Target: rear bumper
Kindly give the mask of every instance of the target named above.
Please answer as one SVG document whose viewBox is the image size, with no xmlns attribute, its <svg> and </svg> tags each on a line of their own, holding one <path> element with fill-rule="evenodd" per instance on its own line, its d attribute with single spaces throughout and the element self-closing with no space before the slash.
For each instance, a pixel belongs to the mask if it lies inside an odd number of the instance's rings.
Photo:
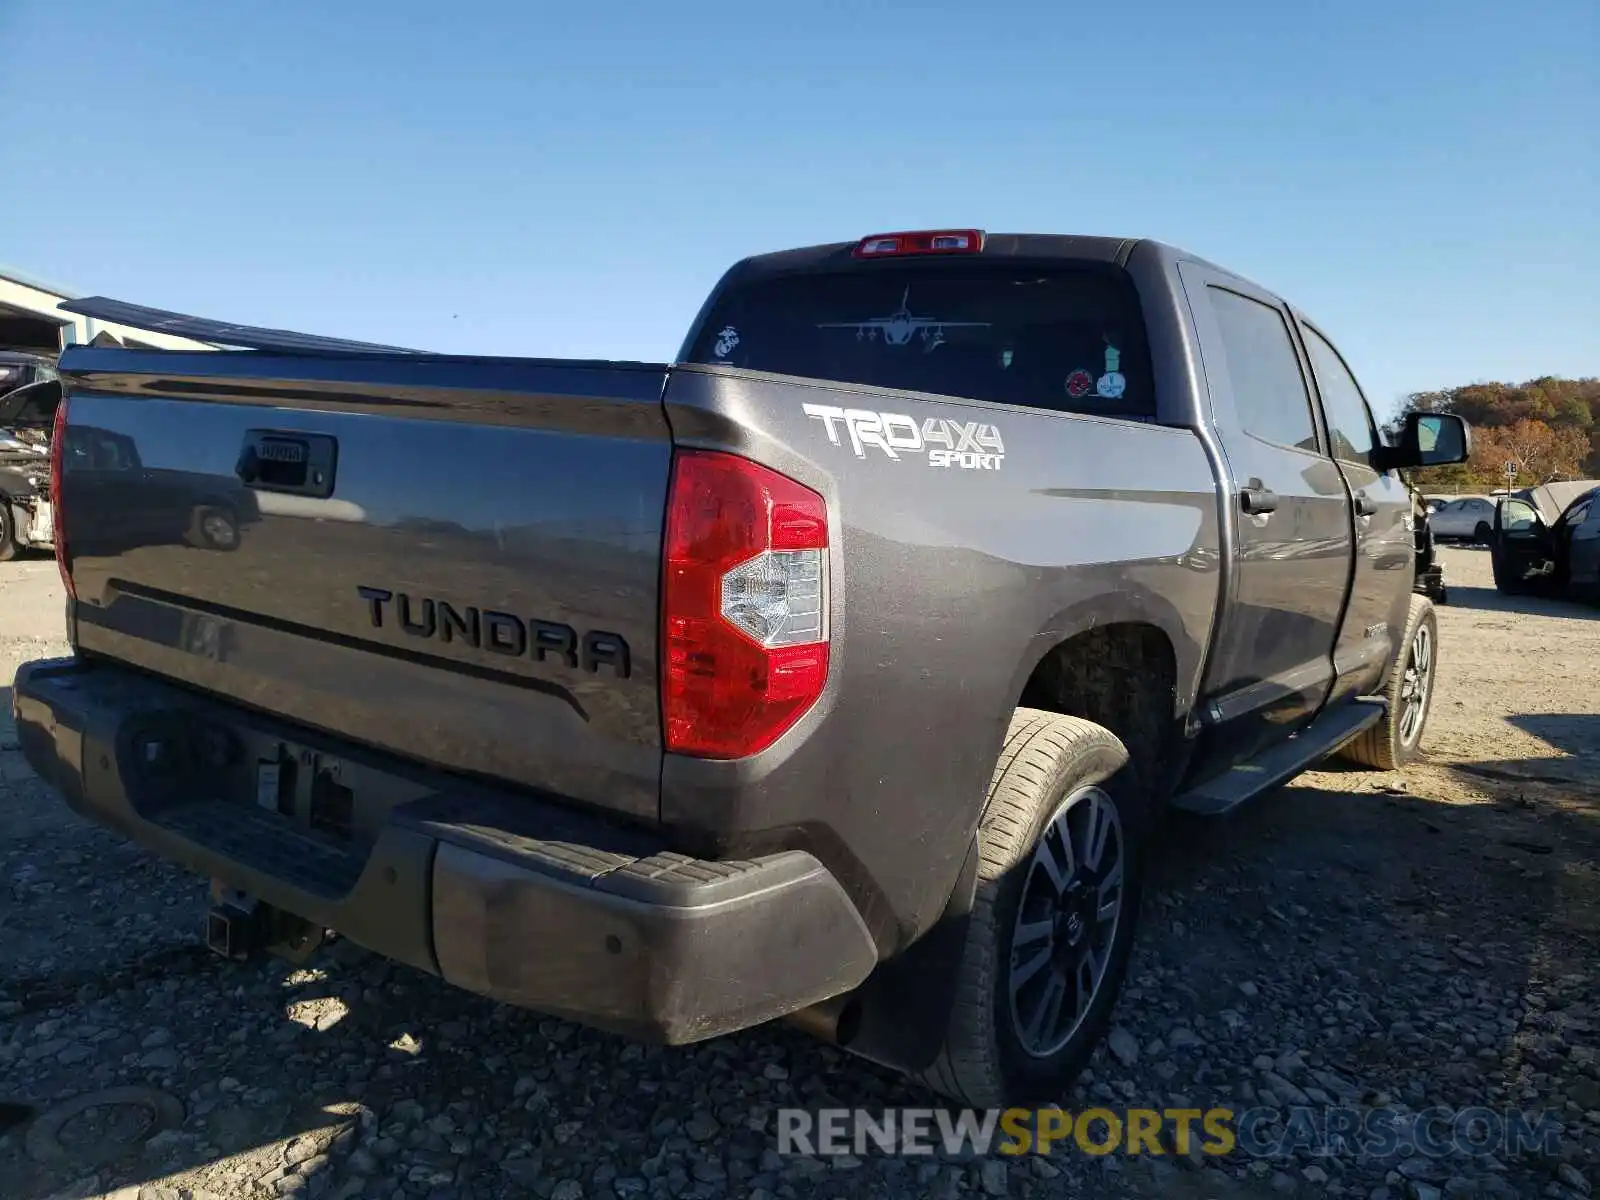
<svg viewBox="0 0 1600 1200">
<path fill-rule="evenodd" d="M 670 851 L 657 837 L 540 800 L 438 776 L 110 665 L 56 659 L 20 668 L 12 701 L 21 748 L 35 771 L 60 790 L 72 809 L 203 875 L 482 995 L 646 1040 L 683 1044 L 761 1023 L 855 988 L 878 963 L 873 940 L 841 887 L 813 855 L 791 850 L 744 862 L 698 861 Z M 267 759 L 300 768 L 299 782 L 275 808 L 253 803 L 248 783 Z M 319 795 L 336 797 L 345 824 L 335 835 L 313 828 Z M 316 792 L 329 779 L 347 785 Z"/>
</svg>

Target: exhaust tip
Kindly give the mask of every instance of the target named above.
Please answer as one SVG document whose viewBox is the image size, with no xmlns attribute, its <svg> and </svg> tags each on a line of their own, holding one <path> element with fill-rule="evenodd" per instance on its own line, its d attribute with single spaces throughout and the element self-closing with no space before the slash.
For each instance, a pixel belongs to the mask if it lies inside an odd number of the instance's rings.
<svg viewBox="0 0 1600 1200">
<path fill-rule="evenodd" d="M 790 1014 L 784 1019 L 787 1023 L 816 1038 L 846 1049 L 855 1039 L 860 1030 L 862 1005 L 859 995 L 853 992 L 826 1000 Z"/>
</svg>

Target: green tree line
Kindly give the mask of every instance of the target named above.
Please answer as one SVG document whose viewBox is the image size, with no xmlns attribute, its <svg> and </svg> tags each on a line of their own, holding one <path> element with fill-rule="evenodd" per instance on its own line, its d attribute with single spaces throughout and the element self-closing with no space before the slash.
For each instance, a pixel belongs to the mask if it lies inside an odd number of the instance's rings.
<svg viewBox="0 0 1600 1200">
<path fill-rule="evenodd" d="M 1472 426 L 1473 452 L 1468 462 L 1416 472 L 1416 484 L 1423 490 L 1488 490 L 1506 485 L 1505 463 L 1517 464 L 1516 487 L 1526 487 L 1562 478 L 1600 477 L 1600 378 L 1566 379 L 1546 376 L 1518 384 L 1489 382 L 1409 395 L 1403 411 L 1445 412 L 1460 415 Z"/>
</svg>

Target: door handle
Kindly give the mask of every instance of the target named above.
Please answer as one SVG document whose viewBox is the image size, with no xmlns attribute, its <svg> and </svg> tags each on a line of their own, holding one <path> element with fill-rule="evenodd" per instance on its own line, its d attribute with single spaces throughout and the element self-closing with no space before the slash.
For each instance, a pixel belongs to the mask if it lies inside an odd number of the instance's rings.
<svg viewBox="0 0 1600 1200">
<path fill-rule="evenodd" d="M 337 454 L 337 441 L 328 435 L 291 431 L 254 429 L 248 431 L 235 467 L 235 474 L 246 487 L 325 499 L 332 495 Z"/>
<path fill-rule="evenodd" d="M 1263 486 L 1248 486 L 1240 488 L 1239 499 L 1241 508 L 1247 515 L 1267 515 L 1277 510 L 1279 497 L 1271 489 Z"/>
<path fill-rule="evenodd" d="M 1357 493 L 1355 497 L 1355 510 L 1358 515 L 1364 517 L 1371 517 L 1377 513 L 1377 504 L 1364 493 Z"/>
</svg>

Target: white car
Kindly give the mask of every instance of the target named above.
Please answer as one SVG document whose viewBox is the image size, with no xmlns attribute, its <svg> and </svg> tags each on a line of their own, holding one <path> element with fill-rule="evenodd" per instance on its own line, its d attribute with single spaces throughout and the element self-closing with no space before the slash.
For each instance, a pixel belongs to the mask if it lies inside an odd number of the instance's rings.
<svg viewBox="0 0 1600 1200">
<path fill-rule="evenodd" d="M 1439 503 L 1428 519 L 1436 539 L 1464 539 L 1487 543 L 1492 533 L 1496 506 L 1489 497 L 1475 495 L 1454 498 Z"/>
</svg>

